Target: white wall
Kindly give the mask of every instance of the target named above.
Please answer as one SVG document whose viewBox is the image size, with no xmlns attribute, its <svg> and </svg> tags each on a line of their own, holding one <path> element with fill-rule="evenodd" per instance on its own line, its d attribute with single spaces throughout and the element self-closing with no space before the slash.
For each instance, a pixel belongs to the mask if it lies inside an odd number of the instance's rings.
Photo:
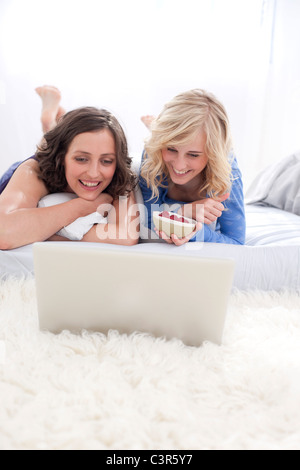
<svg viewBox="0 0 300 470">
<path fill-rule="evenodd" d="M 140 153 L 147 133 L 139 119 L 142 114 L 157 114 L 165 102 L 181 91 L 196 87 L 206 88 L 216 94 L 227 108 L 231 121 L 236 151 L 247 186 L 260 168 L 300 148 L 299 126 L 300 86 L 300 21 L 300 0 L 184 0 L 51 0 L 0 0 L 0 174 L 12 162 L 23 159 L 34 153 L 36 144 L 42 136 L 39 119 L 40 101 L 34 90 L 37 85 L 52 84 L 61 88 L 63 99 L 62 103 L 67 110 L 83 105 L 105 107 L 115 113 L 125 128 L 131 153 Z"/>
</svg>

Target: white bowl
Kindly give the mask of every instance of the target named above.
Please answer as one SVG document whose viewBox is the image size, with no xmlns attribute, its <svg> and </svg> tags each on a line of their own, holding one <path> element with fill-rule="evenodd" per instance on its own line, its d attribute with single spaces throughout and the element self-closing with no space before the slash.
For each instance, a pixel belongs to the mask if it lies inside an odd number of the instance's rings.
<svg viewBox="0 0 300 470">
<path fill-rule="evenodd" d="M 180 216 L 175 213 L 166 211 L 161 212 L 157 211 L 153 211 L 153 218 L 154 224 L 158 231 L 163 231 L 169 238 L 173 233 L 179 238 L 183 238 L 188 236 L 195 230 L 196 226 L 196 221 L 182 216 Z M 184 219 L 184 223 L 183 221 L 176 220 L 177 219 Z M 171 216 L 175 218 L 174 221 L 170 218 Z"/>
</svg>

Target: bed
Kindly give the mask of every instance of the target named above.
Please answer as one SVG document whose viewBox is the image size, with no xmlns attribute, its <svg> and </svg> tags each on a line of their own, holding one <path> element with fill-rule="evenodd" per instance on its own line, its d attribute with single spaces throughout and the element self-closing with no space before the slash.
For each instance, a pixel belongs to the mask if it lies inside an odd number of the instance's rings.
<svg viewBox="0 0 300 470">
<path fill-rule="evenodd" d="M 299 400 L 300 336 L 299 286 L 300 217 L 284 210 L 255 204 L 246 206 L 247 237 L 245 246 L 191 243 L 181 247 L 158 243 L 140 243 L 132 247 L 94 244 L 94 249 L 144 251 L 188 256 L 233 258 L 237 261 L 222 347 L 205 341 L 201 348 L 188 348 L 175 338 L 169 341 L 144 334 L 122 335 L 112 329 L 107 335 L 83 331 L 81 335 L 72 335 L 68 330 L 56 335 L 39 330 L 34 280 L 32 245 L 0 253 L 0 274 L 7 282 L 0 283 L 0 389 L 1 396 L 0 448 L 10 450 L 98 450 L 169 449 L 254 450 L 299 450 L 300 434 Z"/>
<path fill-rule="evenodd" d="M 246 242 L 244 246 L 207 243 L 191 243 L 182 247 L 168 245 L 164 242 L 140 243 L 132 247 L 121 247 L 116 245 L 94 244 L 95 249 L 116 250 L 130 250 L 136 252 L 155 252 L 176 255 L 222 258 L 233 258 L 236 262 L 236 266 L 233 287 L 242 290 L 262 290 L 266 291 L 273 290 L 279 291 L 283 289 L 299 290 L 300 284 L 300 217 L 294 214 L 271 207 L 266 207 L 258 205 L 246 205 L 246 221 L 247 225 Z M 28 245 L 20 248 L 8 251 L 0 251 L 0 275 L 3 280 L 9 277 L 21 278 L 34 275 L 32 245 Z M 79 243 L 77 242 L 63 242 L 67 243 Z"/>
</svg>

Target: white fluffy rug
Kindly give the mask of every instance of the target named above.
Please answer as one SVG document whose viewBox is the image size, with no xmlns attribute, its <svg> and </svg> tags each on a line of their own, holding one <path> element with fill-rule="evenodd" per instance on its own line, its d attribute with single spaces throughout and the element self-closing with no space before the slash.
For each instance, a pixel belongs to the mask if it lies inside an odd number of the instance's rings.
<svg viewBox="0 0 300 470">
<path fill-rule="evenodd" d="M 0 284 L 0 445 L 1 449 L 136 449 L 179 450 L 196 449 L 300 449 L 300 295 L 285 293 L 239 293 L 232 295 L 224 337 L 224 344 L 220 347 L 207 342 L 200 348 L 187 348 L 179 340 L 166 341 L 145 335 L 120 336 L 115 330 L 107 336 L 86 333 L 76 336 L 66 332 L 56 336 L 38 331 L 34 284 L 33 280 L 19 281 L 10 280 Z"/>
</svg>

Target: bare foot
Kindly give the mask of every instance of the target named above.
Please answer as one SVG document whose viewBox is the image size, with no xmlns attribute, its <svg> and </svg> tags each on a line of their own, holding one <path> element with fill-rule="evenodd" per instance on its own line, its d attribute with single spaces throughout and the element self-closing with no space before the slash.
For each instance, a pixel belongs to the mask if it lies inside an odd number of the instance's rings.
<svg viewBox="0 0 300 470">
<path fill-rule="evenodd" d="M 44 134 L 52 129 L 57 125 L 57 120 L 66 112 L 60 107 L 61 94 L 59 90 L 55 87 L 46 85 L 41 87 L 36 88 L 35 90 L 42 100 L 42 107 L 41 120 Z"/>
<path fill-rule="evenodd" d="M 146 116 L 142 116 L 141 119 L 141 120 L 148 129 L 151 130 L 151 125 L 153 121 L 155 118 L 155 116 L 147 115 Z"/>
</svg>

